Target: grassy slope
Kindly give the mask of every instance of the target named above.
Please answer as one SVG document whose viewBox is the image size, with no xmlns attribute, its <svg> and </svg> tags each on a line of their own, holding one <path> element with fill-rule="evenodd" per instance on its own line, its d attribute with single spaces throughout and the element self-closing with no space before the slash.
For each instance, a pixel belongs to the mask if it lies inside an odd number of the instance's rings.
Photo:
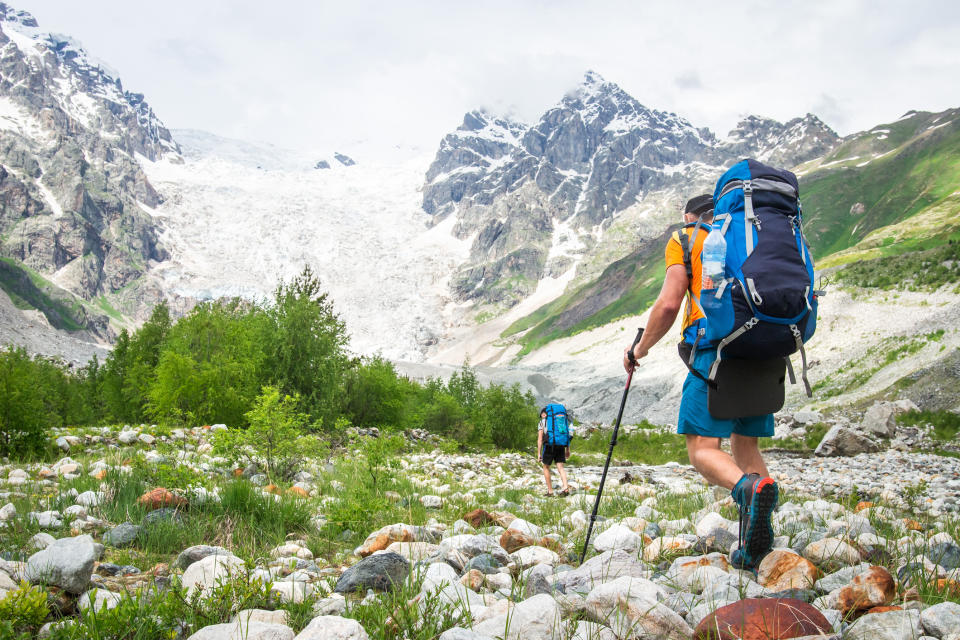
<svg viewBox="0 0 960 640">
<path fill-rule="evenodd" d="M 960 108 L 938 114 L 922 113 L 854 135 L 826 157 L 799 166 L 806 232 L 819 266 L 835 266 L 848 262 L 938 247 L 960 236 Z M 555 339 L 593 328 L 627 315 L 642 313 L 655 300 L 663 275 L 662 249 L 666 240 L 666 234 L 610 265 L 598 278 L 571 291 L 516 322 L 504 332 L 504 337 L 518 335 L 525 354 Z"/>
<path fill-rule="evenodd" d="M 511 325 L 504 333 L 504 338 L 526 331 L 519 340 L 524 346 L 521 353 L 526 353 L 556 339 L 602 325 L 625 316 L 640 313 L 650 305 L 659 291 L 664 276 L 663 248 L 669 235 L 668 231 L 661 236 L 608 266 L 598 278 L 565 294 Z"/>
<path fill-rule="evenodd" d="M 801 195 L 805 217 L 805 230 L 815 256 L 819 259 L 852 246 L 877 229 L 900 222 L 948 200 L 960 184 L 960 109 L 937 114 L 918 114 L 911 118 L 877 128 L 891 132 L 880 134 L 869 132 L 855 135 L 826 157 L 801 178 Z M 958 211 L 954 200 L 952 211 Z M 868 160 L 869 164 L 858 166 Z"/>
<path fill-rule="evenodd" d="M 82 315 L 81 304 L 77 302 L 67 302 L 63 298 L 73 297 L 47 281 L 40 275 L 27 268 L 17 261 L 9 258 L 0 258 L 0 286 L 11 298 L 19 309 L 39 309 L 54 327 L 71 331 L 81 330 L 83 327 L 79 319 Z"/>
</svg>

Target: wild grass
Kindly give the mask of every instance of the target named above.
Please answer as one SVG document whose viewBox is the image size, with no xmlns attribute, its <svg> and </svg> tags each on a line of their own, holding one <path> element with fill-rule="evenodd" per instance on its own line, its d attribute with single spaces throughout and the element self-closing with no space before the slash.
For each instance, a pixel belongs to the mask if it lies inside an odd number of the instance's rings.
<svg viewBox="0 0 960 640">
<path fill-rule="evenodd" d="M 656 465 L 674 461 L 684 465 L 689 463 L 683 436 L 660 430 L 646 422 L 640 430 L 627 434 L 622 431 L 618 434 L 613 456 L 616 460 L 644 464 Z M 573 440 L 571 462 L 575 464 L 585 464 L 588 460 L 584 454 L 601 454 L 605 457 L 609 450 L 611 431 L 607 430 L 594 431 L 586 438 Z M 589 462 L 595 465 L 596 461 L 591 458 Z"/>
</svg>

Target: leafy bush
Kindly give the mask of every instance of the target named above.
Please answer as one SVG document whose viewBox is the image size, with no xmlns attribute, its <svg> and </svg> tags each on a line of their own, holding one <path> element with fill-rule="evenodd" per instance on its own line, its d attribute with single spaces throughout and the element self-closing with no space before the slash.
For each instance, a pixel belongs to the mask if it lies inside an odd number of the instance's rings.
<svg viewBox="0 0 960 640">
<path fill-rule="evenodd" d="M 347 373 L 345 380 L 345 400 L 343 409 L 352 424 L 362 427 L 382 426 L 387 425 L 400 427 L 406 424 L 409 405 L 413 399 L 418 386 L 406 378 L 398 375 L 392 363 L 378 356 L 362 363 Z"/>
<path fill-rule="evenodd" d="M 309 417 L 297 410 L 300 400 L 299 396 L 282 396 L 276 387 L 265 387 L 255 401 L 252 409 L 245 414 L 249 426 L 245 429 L 229 429 L 216 432 L 213 437 L 213 444 L 218 453 L 236 462 L 255 462 L 261 464 L 269 477 L 276 480 L 290 479 L 296 472 L 305 450 L 316 451 L 321 443 L 317 438 L 307 437 L 304 433 Z"/>
<path fill-rule="evenodd" d="M 491 441 L 498 447 L 519 450 L 529 449 L 535 439 L 536 428 L 539 418 L 539 412 L 531 392 L 522 393 L 517 383 L 509 388 L 494 384 L 480 392 L 477 410 L 477 419 L 482 433 L 488 434 Z"/>
<path fill-rule="evenodd" d="M 0 626 L 1 637 L 15 637 L 19 634 L 34 630 L 41 626 L 50 613 L 48 605 L 46 592 L 41 588 L 32 586 L 24 582 L 16 589 L 7 593 L 0 601 L 0 620 L 6 626 Z"/>
<path fill-rule="evenodd" d="M 308 266 L 289 283 L 280 282 L 275 292 L 273 304 L 267 311 L 272 324 L 269 338 L 270 382 L 287 394 L 294 395 L 299 394 L 306 410 L 313 418 L 322 420 L 324 425 L 332 425 L 339 412 L 343 389 L 344 374 L 352 364 L 345 351 L 348 339 L 345 325 L 333 310 L 333 305 L 326 293 L 322 293 L 320 281 Z"/>
<path fill-rule="evenodd" d="M 269 332 L 266 316 L 259 308 L 237 300 L 200 304 L 171 328 L 157 361 L 154 381 L 149 390 L 149 413 L 159 419 L 174 420 L 186 418 L 207 423 L 219 422 L 234 425 L 243 423 L 244 412 L 248 410 L 259 391 L 265 375 L 265 354 L 263 345 Z"/>
</svg>

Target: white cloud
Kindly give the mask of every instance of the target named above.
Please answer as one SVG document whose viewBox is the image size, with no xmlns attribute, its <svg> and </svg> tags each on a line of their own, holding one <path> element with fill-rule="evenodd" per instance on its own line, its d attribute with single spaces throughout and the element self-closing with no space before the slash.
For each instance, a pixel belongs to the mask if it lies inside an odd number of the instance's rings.
<svg viewBox="0 0 960 640">
<path fill-rule="evenodd" d="M 165 3 L 135 4 L 112 0 L 65 3 L 60 0 L 24 0 L 16 5 L 34 13 L 43 28 L 79 37 L 91 52 L 118 68 L 126 87 L 143 93 L 169 126 L 206 129 L 220 134 L 315 150 L 348 147 L 353 140 L 368 139 L 389 147 L 400 142 L 431 148 L 473 108 L 484 106 L 532 120 L 558 100 L 589 68 L 616 82 L 647 106 L 676 112 L 724 136 L 741 114 L 752 113 L 784 120 L 812 111 L 843 133 L 868 128 L 911 109 L 937 110 L 960 105 L 960 88 L 952 79 L 960 76 L 960 4 L 948 1 L 917 0 L 908 4 L 857 0 L 716 3 L 704 0 L 659 4 L 609 0 L 594 2 L 384 2 L 275 2 L 169 0 Z"/>
</svg>

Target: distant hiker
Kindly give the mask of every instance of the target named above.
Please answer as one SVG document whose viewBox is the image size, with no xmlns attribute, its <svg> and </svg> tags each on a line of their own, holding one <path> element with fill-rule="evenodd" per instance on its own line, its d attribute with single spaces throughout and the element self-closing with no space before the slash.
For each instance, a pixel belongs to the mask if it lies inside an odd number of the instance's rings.
<svg viewBox="0 0 960 640">
<path fill-rule="evenodd" d="M 698 195 L 685 203 L 683 228 L 672 235 L 665 250 L 666 274 L 662 289 L 651 310 L 642 338 L 632 351 L 636 360 L 644 357 L 672 326 L 685 296 L 687 300 L 682 327 L 681 355 L 690 370 L 683 385 L 677 431 L 685 436 L 689 460 L 707 482 L 728 488 L 740 510 L 740 546 L 730 558 L 736 567 L 755 569 L 772 544 L 771 515 L 778 502 L 778 490 L 759 451 L 758 438 L 774 436 L 773 412 L 782 407 L 784 371 L 790 366 L 788 356 L 800 349 L 806 373 L 806 358 L 802 343 L 814 333 L 817 292 L 813 291 L 813 264 L 802 233 L 796 178 L 792 173 L 770 168 L 750 160 L 735 164 L 718 183 L 714 196 Z M 632 372 L 628 346 L 624 352 L 623 367 Z M 732 456 L 721 449 L 721 439 L 729 437 Z M 718 205 L 714 220 L 714 197 Z"/>
<path fill-rule="evenodd" d="M 564 496 L 569 495 L 570 491 L 564 464 L 570 453 L 571 427 L 571 420 L 564 406 L 560 404 L 549 404 L 541 410 L 537 441 L 538 460 L 542 465 L 544 477 L 546 484 L 546 493 L 549 497 L 554 495 L 549 465 L 555 463 L 562 483 L 560 495 Z"/>
</svg>

